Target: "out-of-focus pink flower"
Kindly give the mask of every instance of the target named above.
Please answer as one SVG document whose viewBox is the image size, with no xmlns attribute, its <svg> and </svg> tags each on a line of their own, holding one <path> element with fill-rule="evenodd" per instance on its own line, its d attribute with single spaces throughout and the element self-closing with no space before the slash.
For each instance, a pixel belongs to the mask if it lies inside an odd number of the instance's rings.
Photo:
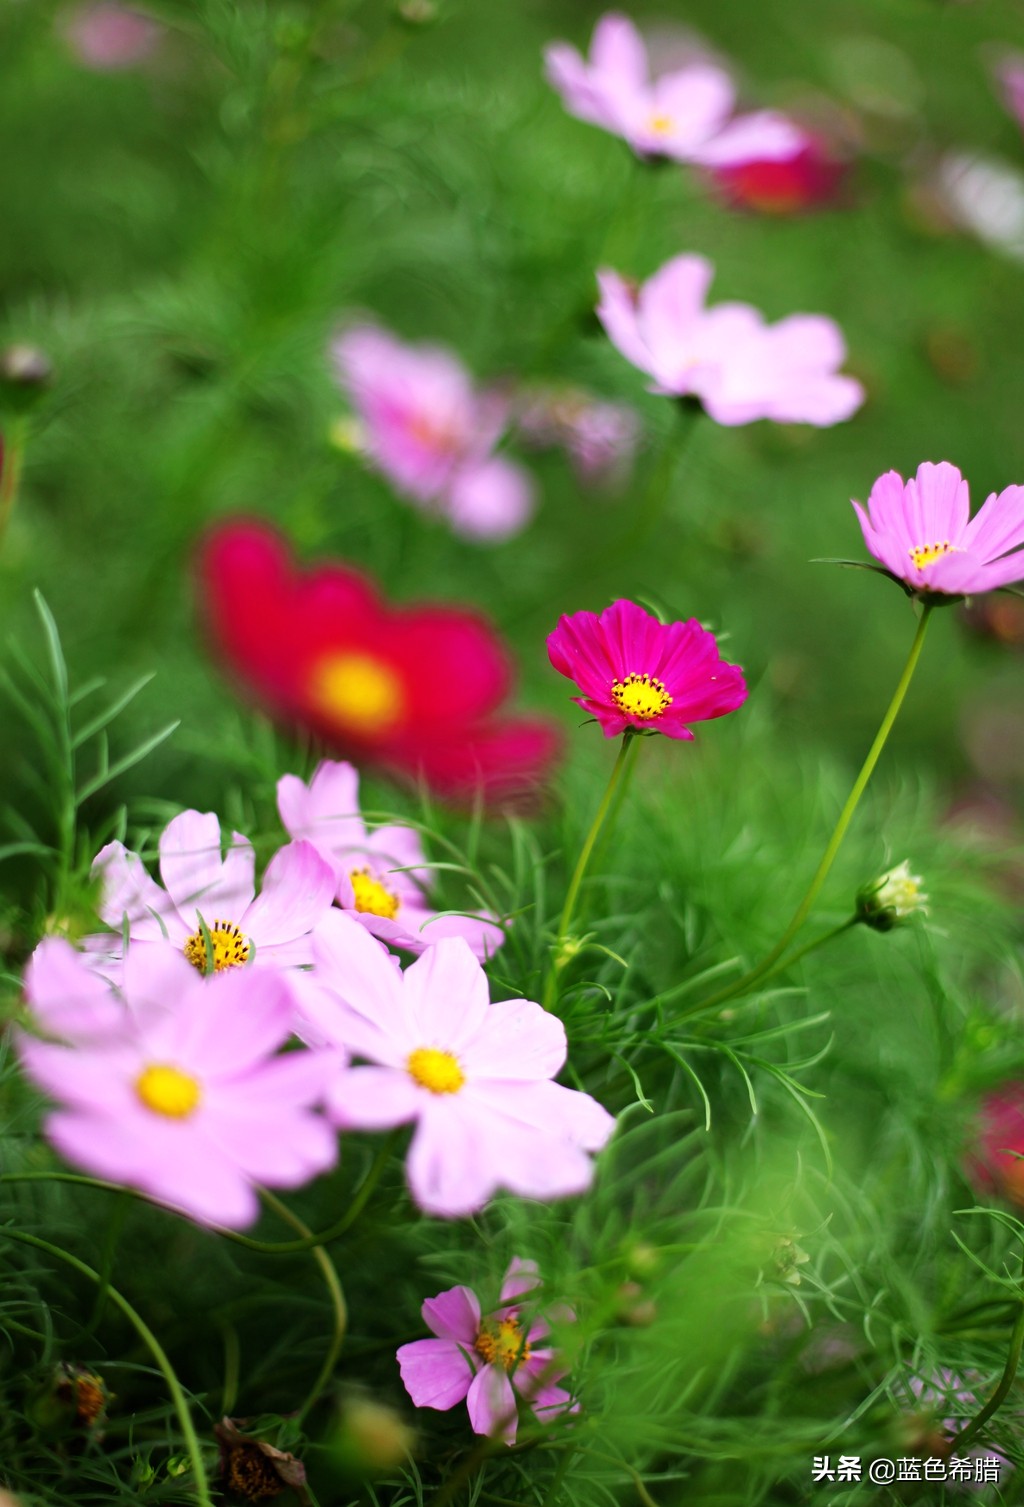
<svg viewBox="0 0 1024 1507">
<path fill-rule="evenodd" d="M 335 368 L 363 423 L 362 449 L 367 458 L 413 503 L 447 518 L 455 532 L 472 539 L 498 541 L 521 531 L 534 510 L 532 480 L 522 468 L 493 452 L 509 419 L 508 401 L 501 393 L 476 391 L 466 370 L 452 353 L 437 346 L 408 346 L 384 330 L 365 324 L 339 334 L 332 346 Z"/>
<path fill-rule="evenodd" d="M 865 399 L 860 382 L 837 372 L 846 355 L 842 333 L 833 320 L 821 315 L 794 314 L 772 325 L 751 305 L 732 302 L 705 309 L 705 299 L 714 273 L 710 262 L 697 255 L 682 255 L 670 260 L 637 290 L 614 271 L 600 270 L 598 316 L 613 343 L 627 359 L 654 379 L 650 390 L 667 395 L 696 397 L 713 420 L 724 425 L 740 425 L 763 419 L 828 426 L 850 417 Z"/>
<path fill-rule="evenodd" d="M 961 1458 L 956 1452 L 956 1438 L 981 1409 L 984 1386 L 983 1378 L 960 1374 L 947 1367 L 939 1367 L 923 1375 L 917 1374 L 908 1377 L 904 1385 L 909 1399 L 938 1422 L 944 1438 L 921 1441 L 922 1447 L 914 1453 L 934 1453 L 934 1445 L 948 1454 L 950 1442 L 954 1453 L 946 1461 L 947 1476 L 954 1488 L 957 1484 L 966 1489 L 971 1489 L 985 1479 L 977 1474 L 974 1468 L 975 1462 L 982 1459 L 996 1462 L 1000 1481 L 1014 1469 L 1012 1463 L 992 1446 L 970 1450 Z M 954 1461 L 960 1461 L 959 1469 L 954 1469 Z M 911 1444 L 916 1446 L 918 1441 L 912 1439 Z"/>
<path fill-rule="evenodd" d="M 1024 262 L 1024 173 L 1015 165 L 1000 159 L 967 152 L 947 152 L 939 161 L 930 179 L 919 187 L 919 199 L 927 217 L 938 221 L 938 228 L 947 230 L 952 226 L 968 232 L 986 245 L 1015 262 Z"/>
<path fill-rule="evenodd" d="M 323 561 L 307 571 L 297 568 L 282 538 L 258 521 L 236 520 L 221 525 L 207 538 L 200 562 L 200 591 L 211 638 L 224 663 L 259 702 L 282 722 L 318 733 L 331 749 L 396 773 L 452 799 L 508 800 L 534 796 L 560 749 L 557 729 L 542 719 L 500 715 L 512 684 L 510 654 L 486 619 L 474 611 L 435 602 L 400 609 L 383 600 L 371 580 L 339 561 Z"/>
<path fill-rule="evenodd" d="M 1002 101 L 1019 126 L 1024 130 L 1024 54 L 1014 51 L 1009 51 L 1001 54 L 993 63 L 993 71 Z"/>
<path fill-rule="evenodd" d="M 236 832 L 222 857 L 220 824 L 215 814 L 188 810 L 173 819 L 161 834 L 159 845 L 162 888 L 149 875 L 140 857 L 116 841 L 105 846 L 94 860 L 93 873 L 101 883 L 100 916 L 114 931 L 88 938 L 85 945 L 97 954 L 101 972 L 121 958 L 123 932 L 138 947 L 170 940 L 198 972 L 221 971 L 246 966 L 294 967 L 312 963 L 310 932 L 331 906 L 334 884 L 331 868 L 308 841 L 292 842 L 278 851 L 267 866 L 258 898 L 255 892 L 255 855 L 251 843 Z"/>
<path fill-rule="evenodd" d="M 110 72 L 130 69 L 149 60 L 158 49 L 165 35 L 164 28 L 152 18 L 133 9 L 106 0 L 102 3 L 81 5 L 62 18 L 64 36 L 76 60 L 85 68 L 100 72 Z"/>
<path fill-rule="evenodd" d="M 971 519 L 968 486 L 958 469 L 949 463 L 919 465 L 915 478 L 906 482 L 893 470 L 878 478 L 869 494 L 867 510 L 854 501 L 867 549 L 891 575 L 913 593 L 954 597 L 989 591 L 1024 579 L 1024 486 L 1011 485 L 998 495 L 993 493 Z"/>
<path fill-rule="evenodd" d="M 641 731 L 658 731 L 674 739 L 693 740 L 687 723 L 720 717 L 740 707 L 748 693 L 741 669 L 721 659 L 715 637 L 694 619 L 665 625 L 631 601 L 618 600 L 599 615 L 586 611 L 563 616 L 546 643 L 553 668 L 577 684 L 585 694 L 571 698 L 598 720 L 606 737 L 617 736 L 629 728 Z"/>
<path fill-rule="evenodd" d="M 713 183 L 730 206 L 759 213 L 787 215 L 824 206 L 834 201 L 849 170 L 849 163 L 833 155 L 821 138 L 783 116 L 763 112 L 738 119 L 720 135 L 705 158 L 710 168 Z"/>
<path fill-rule="evenodd" d="M 546 76 L 571 114 L 622 137 L 639 155 L 668 157 L 684 161 L 697 160 L 703 147 L 724 126 L 733 106 L 734 88 L 728 73 L 712 63 L 698 62 L 653 80 L 643 38 L 627 16 L 611 13 L 597 22 L 587 62 L 576 49 L 565 43 L 553 43 L 545 49 Z"/>
<path fill-rule="evenodd" d="M 475 1213 L 502 1187 L 524 1198 L 554 1199 L 584 1192 L 594 1176 L 591 1154 L 603 1148 L 614 1128 L 614 1119 L 590 1096 L 552 1081 L 566 1060 L 566 1036 L 562 1023 L 535 1003 L 519 999 L 490 1004 L 487 977 L 462 938 L 445 939 L 428 948 L 403 974 L 395 969 L 376 941 L 348 915 L 334 909 L 318 927 L 314 940 L 315 977 L 302 979 L 301 1009 L 319 1040 L 340 1046 L 372 1064 L 340 1072 L 329 1092 L 328 1111 L 339 1126 L 381 1130 L 416 1122 L 406 1167 L 412 1197 L 425 1212 L 450 1219 Z"/>
<path fill-rule="evenodd" d="M 517 1391 L 542 1421 L 577 1408 L 569 1392 L 555 1384 L 567 1372 L 548 1343 L 551 1328 L 543 1317 L 524 1318 L 522 1301 L 541 1283 L 535 1263 L 517 1257 L 508 1266 L 500 1296 L 500 1306 L 482 1317 L 480 1301 L 471 1289 L 462 1285 L 444 1291 L 422 1303 L 422 1319 L 437 1338 L 406 1343 L 396 1352 L 403 1382 L 415 1406 L 447 1411 L 465 1399 L 473 1431 L 514 1443 L 517 1431 Z"/>
<path fill-rule="evenodd" d="M 239 1227 L 251 1223 L 260 1211 L 254 1184 L 296 1188 L 335 1163 L 337 1138 L 314 1110 L 338 1064 L 334 1055 L 300 1051 L 274 1055 L 290 1036 L 295 1003 L 283 976 L 267 970 L 245 970 L 202 979 L 172 945 L 129 948 L 123 967 L 123 1024 L 116 1036 L 65 1047 L 19 1036 L 18 1053 L 27 1076 L 63 1107 L 47 1117 L 44 1132 L 64 1158 L 92 1174 L 126 1184 L 205 1223 Z M 85 958 L 78 957 L 78 996 L 85 999 L 92 988 Z M 63 966 L 69 980 L 74 966 L 65 957 Z"/>
<path fill-rule="evenodd" d="M 429 905 L 426 893 L 434 879 L 418 833 L 410 827 L 393 823 L 368 830 L 359 811 L 359 772 L 349 763 L 322 761 L 308 785 L 294 775 L 284 775 L 277 784 L 278 807 L 284 827 L 294 839 L 308 840 L 331 868 L 335 878 L 337 903 L 376 936 L 390 945 L 418 954 L 445 936 L 462 936 L 477 959 L 487 959 L 504 942 L 503 930 L 485 915 L 440 915 Z"/>
<path fill-rule="evenodd" d="M 541 387 L 526 389 L 521 395 L 518 408 L 518 432 L 524 442 L 538 448 L 562 447 L 569 456 L 579 479 L 585 486 L 622 483 L 630 471 L 640 434 L 639 416 L 628 405 L 601 400 L 581 389 L 569 386 Z"/>
<path fill-rule="evenodd" d="M 965 1171 L 972 1184 L 986 1195 L 996 1191 L 1016 1204 L 1024 1205 L 1024 1083 L 1009 1082 L 987 1095 L 980 1104 L 976 1132 L 966 1158 Z"/>
</svg>

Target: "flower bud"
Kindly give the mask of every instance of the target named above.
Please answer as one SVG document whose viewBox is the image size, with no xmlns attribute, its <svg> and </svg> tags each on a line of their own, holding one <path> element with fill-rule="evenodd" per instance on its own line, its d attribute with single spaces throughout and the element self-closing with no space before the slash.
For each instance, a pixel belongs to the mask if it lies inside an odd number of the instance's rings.
<svg viewBox="0 0 1024 1507">
<path fill-rule="evenodd" d="M 61 1363 L 54 1368 L 48 1381 L 33 1397 L 28 1408 L 28 1415 L 38 1428 L 46 1433 L 62 1434 L 84 1431 L 98 1435 L 104 1422 L 109 1395 L 103 1378 L 77 1365 Z"/>
<path fill-rule="evenodd" d="M 437 19 L 439 10 L 436 0 L 400 0 L 396 8 L 399 19 L 408 25 L 413 26 L 429 25 Z"/>
<path fill-rule="evenodd" d="M 52 364 L 46 354 L 37 348 L 27 344 L 14 344 L 0 351 L 0 407 L 23 413 L 33 407 L 51 383 L 53 372 Z"/>
<path fill-rule="evenodd" d="M 921 877 L 910 874 L 909 861 L 905 859 L 900 865 L 865 885 L 858 891 L 856 902 L 857 920 L 879 931 L 888 931 L 903 923 L 916 913 L 927 911 L 928 897 L 921 890 Z"/>
<path fill-rule="evenodd" d="M 352 1390 L 343 1399 L 338 1427 L 332 1450 L 336 1462 L 348 1477 L 362 1480 L 392 1472 L 407 1461 L 415 1445 L 416 1433 L 394 1408 L 360 1391 Z"/>
</svg>

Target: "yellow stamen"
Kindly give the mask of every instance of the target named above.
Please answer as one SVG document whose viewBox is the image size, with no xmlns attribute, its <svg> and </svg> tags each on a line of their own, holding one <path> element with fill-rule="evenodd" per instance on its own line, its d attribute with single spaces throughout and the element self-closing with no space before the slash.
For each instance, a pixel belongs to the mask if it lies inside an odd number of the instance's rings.
<svg viewBox="0 0 1024 1507">
<path fill-rule="evenodd" d="M 217 919 L 207 928 L 212 950 L 213 970 L 219 972 L 229 968 L 244 965 L 250 957 L 250 944 L 238 926 L 226 920 Z M 183 950 L 186 958 L 200 973 L 206 973 L 209 964 L 206 941 L 201 930 L 197 931 L 187 938 Z"/>
<path fill-rule="evenodd" d="M 669 133 L 673 129 L 674 123 L 673 118 L 663 113 L 655 113 L 649 120 L 648 124 L 651 131 L 658 135 L 664 135 Z"/>
<path fill-rule="evenodd" d="M 196 1079 L 172 1066 L 156 1064 L 146 1068 L 135 1082 L 136 1093 L 143 1104 L 156 1113 L 172 1119 L 188 1119 L 198 1107 L 202 1096 L 200 1084 Z"/>
<path fill-rule="evenodd" d="M 360 652 L 339 652 L 327 656 L 315 666 L 309 685 L 310 696 L 317 709 L 346 729 L 358 734 L 375 735 L 388 731 L 400 718 L 405 700 L 403 686 L 396 672 L 384 661 Z"/>
<path fill-rule="evenodd" d="M 955 547 L 947 540 L 946 540 L 911 548 L 909 552 L 914 565 L 918 569 L 923 569 L 948 553 L 955 552 Z"/>
<path fill-rule="evenodd" d="M 673 698 L 666 690 L 662 681 L 647 674 L 630 673 L 622 680 L 614 680 L 611 690 L 612 699 L 623 712 L 643 720 L 649 720 L 660 716 L 671 703 Z"/>
<path fill-rule="evenodd" d="M 423 1047 L 413 1051 L 407 1061 L 408 1072 L 417 1083 L 437 1095 L 457 1093 L 464 1086 L 465 1078 L 457 1058 L 450 1053 L 435 1048 Z"/>
<path fill-rule="evenodd" d="M 490 1321 L 485 1322 L 476 1339 L 474 1348 L 484 1361 L 489 1364 L 497 1361 L 509 1373 L 518 1365 L 530 1357 L 530 1348 L 516 1319 L 509 1317 L 497 1323 Z"/>
<path fill-rule="evenodd" d="M 397 915 L 400 907 L 399 897 L 389 890 L 378 880 L 372 876 L 368 867 L 351 871 L 350 878 L 353 887 L 356 912 L 370 914 L 393 920 Z"/>
</svg>

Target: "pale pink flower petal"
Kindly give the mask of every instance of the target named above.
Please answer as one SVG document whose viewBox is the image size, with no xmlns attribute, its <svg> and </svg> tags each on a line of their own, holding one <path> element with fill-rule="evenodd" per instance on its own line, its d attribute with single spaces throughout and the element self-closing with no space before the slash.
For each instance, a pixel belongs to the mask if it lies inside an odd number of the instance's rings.
<svg viewBox="0 0 1024 1507">
<path fill-rule="evenodd" d="M 173 819 L 164 830 L 159 843 L 161 876 L 168 893 L 186 923 L 192 925 L 200 913 L 209 924 L 218 917 L 236 921 L 252 902 L 254 895 L 255 856 L 251 844 L 240 834 L 234 832 L 225 857 L 221 857 L 221 827 L 215 814 L 188 810 Z"/>
<path fill-rule="evenodd" d="M 533 1260 L 515 1257 L 510 1263 L 506 1271 L 501 1290 L 501 1301 L 506 1304 L 541 1286 L 541 1279 L 538 1264 Z M 532 1328 L 527 1338 L 532 1343 L 537 1330 Z M 547 1332 L 546 1324 L 543 1331 Z"/>
<path fill-rule="evenodd" d="M 310 841 L 295 841 L 280 849 L 271 860 L 263 877 L 259 896 L 242 916 L 243 929 L 251 936 L 258 949 L 271 947 L 300 938 L 306 939 L 331 905 L 334 889 L 333 872 Z"/>
<path fill-rule="evenodd" d="M 466 1398 L 474 1373 L 471 1365 L 456 1343 L 449 1339 L 419 1340 L 400 1347 L 397 1353 L 402 1380 L 414 1405 L 445 1411 L 455 1406 Z"/>
<path fill-rule="evenodd" d="M 514 1392 L 508 1375 L 502 1367 L 490 1364 L 483 1367 L 474 1378 L 467 1395 L 467 1404 L 471 1426 L 477 1434 L 498 1437 L 511 1444 L 515 1440 L 517 1431 L 517 1410 Z"/>
<path fill-rule="evenodd" d="M 479 1333 L 481 1318 L 480 1305 L 474 1292 L 466 1286 L 457 1286 L 424 1301 L 421 1311 L 425 1322 L 438 1338 L 455 1340 L 471 1349 Z"/>
<path fill-rule="evenodd" d="M 126 915 L 132 935 L 142 940 L 157 940 L 170 936 L 172 940 L 184 939 L 189 930 L 178 915 L 171 897 L 150 877 L 138 855 L 127 850 L 121 842 L 115 841 L 106 845 L 93 860 L 92 875 L 101 879 L 102 890 L 98 910 L 103 920 L 113 928 L 120 929 Z"/>
<path fill-rule="evenodd" d="M 109 983 L 97 974 L 83 970 L 81 956 L 69 942 L 61 938 L 51 937 L 43 940 L 34 951 L 25 971 L 24 986 L 26 1000 L 38 1027 L 49 1036 L 76 1041 L 99 1040 L 116 1034 L 123 1024 L 124 1008 L 113 992 Z"/>
<path fill-rule="evenodd" d="M 454 475 L 447 499 L 447 514 L 455 531 L 470 539 L 501 541 L 519 533 L 529 521 L 535 509 L 534 488 L 529 474 L 521 467 L 499 456 L 462 466 Z"/>
<path fill-rule="evenodd" d="M 329 1092 L 328 1107 L 336 1124 L 343 1128 L 350 1127 L 371 1130 L 390 1129 L 413 1120 L 422 1112 L 424 1105 L 424 1091 L 416 1085 L 408 1074 L 389 1067 L 356 1066 L 336 1079 Z"/>
</svg>

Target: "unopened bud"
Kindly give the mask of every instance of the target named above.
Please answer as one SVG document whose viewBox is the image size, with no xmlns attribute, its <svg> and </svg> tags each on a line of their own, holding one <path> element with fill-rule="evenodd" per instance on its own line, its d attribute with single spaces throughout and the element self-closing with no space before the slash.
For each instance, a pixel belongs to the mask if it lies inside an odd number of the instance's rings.
<svg viewBox="0 0 1024 1507">
<path fill-rule="evenodd" d="M 53 373 L 52 363 L 46 354 L 37 348 L 27 344 L 15 344 L 0 351 L 0 407 L 20 412 L 26 411 L 35 404 L 49 386 Z"/>
<path fill-rule="evenodd" d="M 392 1472 L 407 1461 L 413 1450 L 416 1438 L 415 1431 L 393 1407 L 359 1391 L 353 1391 L 343 1400 L 338 1429 L 333 1446 L 336 1462 L 348 1476 L 360 1479 L 370 1478 Z"/>
<path fill-rule="evenodd" d="M 401 0 L 397 7 L 397 14 L 400 19 L 410 26 L 421 26 L 431 24 L 438 18 L 439 8 L 435 0 Z"/>
<path fill-rule="evenodd" d="M 879 931 L 888 931 L 905 922 L 916 913 L 926 911 L 928 898 L 921 889 L 922 879 L 910 873 L 909 860 L 904 860 L 901 864 L 862 887 L 857 894 L 856 905 L 857 920 Z"/>
<path fill-rule="evenodd" d="M 796 1286 L 801 1284 L 801 1276 L 798 1268 L 809 1262 L 810 1256 L 790 1236 L 783 1236 L 778 1239 L 772 1253 L 773 1275 L 780 1281 Z"/>
</svg>

